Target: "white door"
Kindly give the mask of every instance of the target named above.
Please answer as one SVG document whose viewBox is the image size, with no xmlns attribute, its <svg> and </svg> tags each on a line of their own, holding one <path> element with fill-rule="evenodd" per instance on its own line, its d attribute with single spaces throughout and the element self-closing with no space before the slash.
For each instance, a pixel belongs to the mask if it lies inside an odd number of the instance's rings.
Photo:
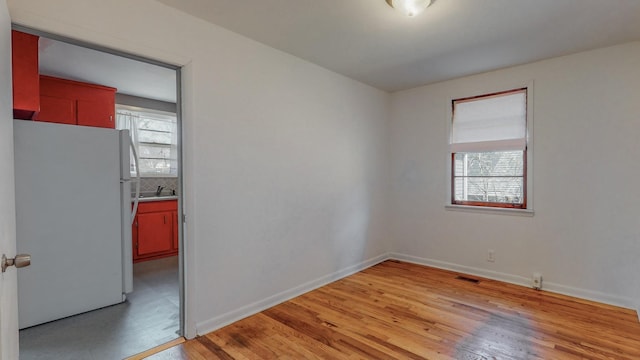
<svg viewBox="0 0 640 360">
<path fill-rule="evenodd" d="M 16 250 L 15 225 L 14 169 L 13 154 L 13 133 L 11 79 L 11 23 L 6 0 L 0 0 L 0 170 L 0 221 L 0 257 L 3 252 L 7 257 L 14 258 Z M 16 267 L 9 267 L 6 272 L 0 275 L 0 360 L 9 360 L 18 359 L 17 283 Z"/>
</svg>

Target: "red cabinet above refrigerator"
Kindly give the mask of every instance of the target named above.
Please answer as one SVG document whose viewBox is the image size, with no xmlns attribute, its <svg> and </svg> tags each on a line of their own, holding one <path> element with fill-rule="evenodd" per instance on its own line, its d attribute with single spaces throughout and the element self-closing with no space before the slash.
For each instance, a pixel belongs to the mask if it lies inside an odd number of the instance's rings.
<svg viewBox="0 0 640 360">
<path fill-rule="evenodd" d="M 111 87 L 40 75 L 40 93 L 41 107 L 40 112 L 33 120 L 41 121 L 88 126 L 110 128 L 115 128 L 115 97 L 116 89 Z"/>
<path fill-rule="evenodd" d="M 40 110 L 39 67 L 38 56 L 38 45 L 39 37 L 37 36 L 13 30 L 12 33 L 12 58 L 13 78 L 12 82 L 13 86 L 13 116 L 17 119 L 32 119 L 35 114 Z"/>
</svg>

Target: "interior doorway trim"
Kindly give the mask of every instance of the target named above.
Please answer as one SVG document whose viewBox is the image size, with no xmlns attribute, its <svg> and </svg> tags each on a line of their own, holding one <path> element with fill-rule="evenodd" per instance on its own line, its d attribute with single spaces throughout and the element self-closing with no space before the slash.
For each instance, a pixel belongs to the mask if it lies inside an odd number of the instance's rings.
<svg viewBox="0 0 640 360">
<path fill-rule="evenodd" d="M 16 30 L 34 35 L 40 36 L 78 46 L 111 54 L 123 57 L 174 70 L 178 70 L 182 67 L 146 57 L 133 54 L 93 43 L 83 41 L 63 36 L 21 25 L 13 23 L 12 26 L 12 30 Z M 178 94 L 180 93 L 180 89 L 178 89 Z"/>
<path fill-rule="evenodd" d="M 141 360 L 146 358 L 152 355 L 156 354 L 185 342 L 187 340 L 183 337 L 179 338 L 171 341 L 140 353 L 127 358 L 124 360 Z"/>
<path fill-rule="evenodd" d="M 181 219 L 178 223 L 179 252 L 178 256 L 179 266 L 179 277 L 180 323 L 178 336 L 183 337 L 190 332 L 186 327 L 187 302 L 185 269 L 186 252 L 184 230 L 186 215 L 184 209 L 184 170 L 185 162 L 183 156 L 183 142 L 184 138 L 183 133 L 182 110 L 182 76 L 181 72 L 182 66 L 171 64 L 143 56 L 133 54 L 97 44 L 63 36 L 29 27 L 13 23 L 11 29 L 50 39 L 126 58 L 169 69 L 174 70 L 176 74 L 176 108 L 177 136 L 179 140 L 177 146 L 179 164 L 178 169 L 178 210 Z"/>
</svg>

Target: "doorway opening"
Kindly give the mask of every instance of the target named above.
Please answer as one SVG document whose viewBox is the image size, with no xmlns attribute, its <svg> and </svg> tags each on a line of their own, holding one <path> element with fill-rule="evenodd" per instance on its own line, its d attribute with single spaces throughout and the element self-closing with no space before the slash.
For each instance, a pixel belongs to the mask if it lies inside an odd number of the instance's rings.
<svg viewBox="0 0 640 360">
<path fill-rule="evenodd" d="M 54 319 L 23 324 L 20 317 L 20 359 L 63 359 L 72 358 L 95 359 L 128 357 L 181 337 L 184 333 L 184 314 L 183 191 L 181 153 L 180 68 L 175 66 L 14 25 L 14 30 L 37 37 L 37 49 L 40 109 L 29 117 L 33 122 L 61 127 L 111 127 L 112 131 L 126 129 L 131 143 L 131 160 L 124 172 L 131 176 L 131 190 L 120 190 L 129 200 L 122 200 L 123 207 L 136 211 L 129 224 L 121 223 L 123 235 L 129 231 L 130 243 L 121 247 L 123 290 L 121 300 L 94 309 L 87 304 L 88 309 L 76 313 L 72 310 L 55 311 L 63 316 L 45 315 L 39 319 Z M 50 234 L 47 246 L 31 241 L 31 250 L 21 247 L 20 223 L 17 230 L 17 251 L 32 252 L 33 261 L 30 274 L 18 275 L 18 297 L 20 313 L 27 297 L 33 297 L 34 293 L 21 291 L 21 285 L 52 272 L 61 277 L 57 269 L 38 269 L 38 259 L 49 258 L 55 234 Z M 113 106 L 81 97 L 98 86 L 113 90 Z M 92 120 L 100 117 L 98 112 L 105 108 L 113 112 L 112 123 L 105 126 L 80 123 L 80 113 Z M 79 263 L 75 273 L 83 273 L 82 266 L 98 266 L 101 256 L 93 253 L 91 258 L 86 254 L 76 254 Z M 73 299 L 91 298 L 91 294 L 83 294 L 83 287 L 77 283 L 59 291 L 78 291 Z M 90 213 L 103 205 L 98 201 L 76 211 L 88 215 L 87 221 L 92 221 Z M 57 187 L 44 181 L 42 191 L 46 193 L 58 191 Z M 84 281 L 97 284 L 108 281 L 98 276 Z M 131 274 L 132 288 L 126 285 L 127 267 Z M 20 214 L 20 192 L 16 191 L 17 214 Z M 58 250 L 71 255 L 75 247 Z M 16 171 L 16 183 L 19 176 L 33 176 Z M 78 167 L 79 174 L 87 169 Z M 45 300 L 51 294 L 41 294 Z M 80 193 L 67 196 L 84 196 Z M 30 222 L 29 227 L 39 226 Z M 94 194 L 89 186 L 88 194 Z M 49 304 L 37 308 L 49 308 Z"/>
</svg>

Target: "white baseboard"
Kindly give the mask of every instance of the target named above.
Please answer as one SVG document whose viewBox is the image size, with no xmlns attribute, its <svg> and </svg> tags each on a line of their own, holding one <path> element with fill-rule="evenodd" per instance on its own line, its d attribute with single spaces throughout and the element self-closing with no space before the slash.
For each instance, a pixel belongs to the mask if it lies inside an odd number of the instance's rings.
<svg viewBox="0 0 640 360">
<path fill-rule="evenodd" d="M 474 275 L 518 285 L 530 287 L 530 279 L 526 277 L 472 267 L 431 259 L 398 253 L 386 253 L 308 282 L 253 303 L 210 319 L 196 323 L 196 331 L 199 336 L 216 330 L 237 321 L 257 313 L 308 292 L 387 260 L 396 260 Z M 589 300 L 636 310 L 640 321 L 640 308 L 632 299 L 584 289 L 577 288 L 544 281 L 542 290 Z"/>
<path fill-rule="evenodd" d="M 416 256 L 397 253 L 390 253 L 390 259 L 397 260 L 422 265 L 428 266 L 441 269 L 454 271 L 471 275 L 479 276 L 491 279 L 524 286 L 529 286 L 530 282 L 528 278 L 494 271 L 471 267 L 456 264 L 432 259 L 418 257 Z"/>
<path fill-rule="evenodd" d="M 388 253 L 386 253 L 337 271 L 271 296 L 262 300 L 249 304 L 216 317 L 200 322 L 196 323 L 196 330 L 198 335 L 202 335 L 216 330 L 237 321 L 260 312 L 276 305 L 345 277 L 370 267 L 386 260 L 390 258 Z"/>
<path fill-rule="evenodd" d="M 454 271 L 474 275 L 518 285 L 530 287 L 530 279 L 526 277 L 493 271 L 479 268 L 471 267 L 430 259 L 397 253 L 391 253 L 388 258 L 392 259 Z M 598 302 L 630 309 L 638 309 L 637 304 L 633 299 L 604 293 L 590 290 L 582 289 L 546 281 L 543 281 L 543 290 L 556 293 Z"/>
</svg>

